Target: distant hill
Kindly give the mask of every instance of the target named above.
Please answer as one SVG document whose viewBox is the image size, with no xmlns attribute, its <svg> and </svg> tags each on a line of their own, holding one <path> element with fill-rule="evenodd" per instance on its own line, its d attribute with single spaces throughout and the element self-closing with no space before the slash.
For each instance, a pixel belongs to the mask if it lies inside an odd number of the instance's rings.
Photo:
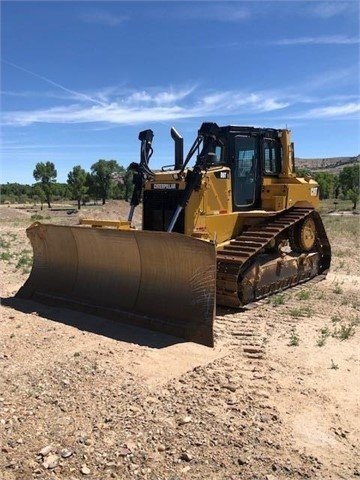
<svg viewBox="0 0 360 480">
<path fill-rule="evenodd" d="M 338 173 L 346 166 L 350 166 L 355 164 L 360 161 L 360 155 L 350 157 L 343 157 L 321 158 L 310 158 L 312 159 L 295 158 L 295 164 L 297 168 L 307 168 L 313 171 L 321 172 Z"/>
</svg>

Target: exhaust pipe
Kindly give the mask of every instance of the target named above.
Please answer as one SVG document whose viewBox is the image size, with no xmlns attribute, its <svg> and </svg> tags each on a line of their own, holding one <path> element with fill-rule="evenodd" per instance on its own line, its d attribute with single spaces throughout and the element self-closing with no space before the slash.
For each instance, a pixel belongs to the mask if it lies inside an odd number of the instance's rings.
<svg viewBox="0 0 360 480">
<path fill-rule="evenodd" d="M 175 143 L 175 170 L 179 170 L 182 168 L 183 164 L 183 138 L 177 131 L 174 127 L 171 127 L 171 136 Z"/>
</svg>

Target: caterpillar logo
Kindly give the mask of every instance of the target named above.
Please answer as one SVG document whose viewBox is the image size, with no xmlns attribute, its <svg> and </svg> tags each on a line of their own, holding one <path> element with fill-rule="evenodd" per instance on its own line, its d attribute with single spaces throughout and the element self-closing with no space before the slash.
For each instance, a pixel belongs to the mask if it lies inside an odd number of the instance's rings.
<svg viewBox="0 0 360 480">
<path fill-rule="evenodd" d="M 215 172 L 215 177 L 221 179 L 228 179 L 229 177 L 229 172 L 226 170 L 222 170 L 224 171 Z"/>
<path fill-rule="evenodd" d="M 177 183 L 155 183 L 151 185 L 152 190 L 153 189 L 156 189 L 171 190 L 179 188 Z"/>
</svg>

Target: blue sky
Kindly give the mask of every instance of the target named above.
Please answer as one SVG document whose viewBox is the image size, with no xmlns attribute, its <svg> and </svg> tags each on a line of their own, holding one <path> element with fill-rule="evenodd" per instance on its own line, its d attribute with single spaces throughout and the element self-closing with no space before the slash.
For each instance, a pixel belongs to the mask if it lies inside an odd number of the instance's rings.
<svg viewBox="0 0 360 480">
<path fill-rule="evenodd" d="M 35 183 L 32 174 L 36 162 L 54 161 L 58 174 L 58 181 L 63 182 L 74 165 L 79 164 L 87 170 L 100 158 L 116 160 L 125 167 L 139 158 L 138 131 L 151 127 L 154 132 L 152 168 L 173 162 L 173 145 L 169 132 L 172 125 L 183 135 L 186 149 L 190 146 L 202 121 L 214 121 L 221 125 L 252 125 L 291 129 L 297 156 L 305 158 L 355 155 L 360 152 L 359 137 L 359 3 L 355 1 L 235 1 L 168 1 L 61 2 L 51 1 L 2 1 L 1 6 L 1 83 L 2 101 L 1 182 Z"/>
</svg>

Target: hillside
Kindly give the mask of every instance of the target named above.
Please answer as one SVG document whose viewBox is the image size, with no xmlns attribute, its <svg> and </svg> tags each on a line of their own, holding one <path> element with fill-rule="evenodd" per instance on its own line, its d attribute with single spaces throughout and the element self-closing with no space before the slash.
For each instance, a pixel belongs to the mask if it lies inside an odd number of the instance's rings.
<svg viewBox="0 0 360 480">
<path fill-rule="evenodd" d="M 319 171 L 317 172 L 326 171 L 332 173 L 339 173 L 343 167 L 353 165 L 360 161 L 360 155 L 350 157 L 342 157 L 320 158 L 311 158 L 307 159 L 299 158 L 295 158 L 295 164 L 297 168 L 307 168 L 313 171 Z"/>
</svg>

